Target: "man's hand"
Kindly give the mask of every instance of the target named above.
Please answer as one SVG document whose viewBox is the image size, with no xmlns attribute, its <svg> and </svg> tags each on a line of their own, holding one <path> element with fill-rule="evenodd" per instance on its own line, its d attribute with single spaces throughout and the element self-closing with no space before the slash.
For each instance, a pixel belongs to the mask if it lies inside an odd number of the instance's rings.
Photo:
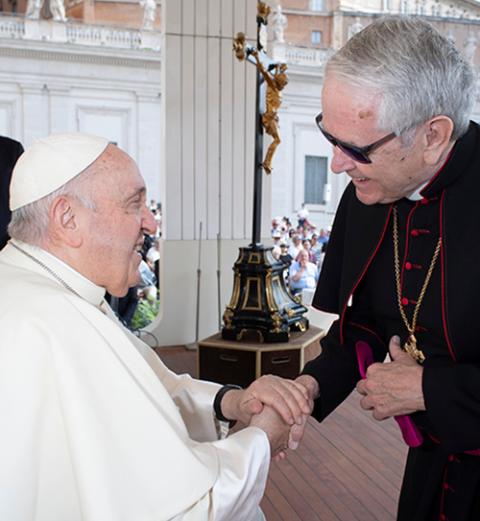
<svg viewBox="0 0 480 521">
<path fill-rule="evenodd" d="M 425 406 L 422 388 L 422 380 L 423 368 L 401 349 L 398 336 L 394 336 L 390 341 L 389 349 L 392 362 L 372 364 L 367 370 L 366 379 L 361 380 L 357 385 L 357 391 L 364 396 L 359 403 L 364 410 L 373 410 L 373 417 L 379 421 L 389 417 L 408 414 L 421 410 L 425 410 Z"/>
<path fill-rule="evenodd" d="M 238 420 L 244 424 L 248 425 L 253 415 L 261 413 L 265 404 L 272 407 L 280 416 L 286 424 L 290 426 L 296 423 L 300 425 L 303 421 L 303 415 L 310 415 L 312 408 L 312 403 L 309 399 L 309 394 L 306 388 L 300 383 L 271 375 L 261 376 L 247 388 L 243 390 L 232 390 L 226 393 L 220 404 L 223 415 L 227 418 L 233 420 Z"/>
<path fill-rule="evenodd" d="M 268 406 L 264 406 L 261 413 L 253 416 L 251 420 L 250 426 L 254 426 L 263 430 L 266 434 L 270 442 L 271 454 L 272 458 L 278 457 L 278 459 L 282 459 L 288 446 L 290 431 L 290 427 L 272 407 Z"/>
<path fill-rule="evenodd" d="M 319 395 L 319 385 L 316 379 L 309 375 L 301 375 L 296 378 L 295 382 L 302 385 L 307 389 L 309 406 L 310 408 L 310 414 L 313 409 L 314 401 Z M 296 450 L 303 438 L 308 416 L 309 415 L 303 415 L 301 423 L 295 423 L 291 428 L 288 443 L 288 449 Z M 282 452 L 280 456 L 284 457 L 286 453 Z"/>
<path fill-rule="evenodd" d="M 313 401 L 319 397 L 320 393 L 319 384 L 315 378 L 307 374 L 302 374 L 296 378 L 295 382 L 303 386 L 307 389 L 310 405 L 313 410 Z"/>
</svg>

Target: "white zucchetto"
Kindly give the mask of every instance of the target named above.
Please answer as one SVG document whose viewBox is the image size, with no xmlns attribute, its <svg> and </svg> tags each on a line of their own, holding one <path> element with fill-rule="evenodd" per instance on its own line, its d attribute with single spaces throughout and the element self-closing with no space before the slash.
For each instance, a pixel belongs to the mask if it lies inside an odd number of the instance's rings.
<svg viewBox="0 0 480 521">
<path fill-rule="evenodd" d="M 110 142 L 104 138 L 78 133 L 70 134 L 55 134 L 35 141 L 19 158 L 13 170 L 10 188 L 10 207 L 11 211 L 41 199 L 59 188 L 79 174 L 89 166 L 101 155 Z"/>
</svg>

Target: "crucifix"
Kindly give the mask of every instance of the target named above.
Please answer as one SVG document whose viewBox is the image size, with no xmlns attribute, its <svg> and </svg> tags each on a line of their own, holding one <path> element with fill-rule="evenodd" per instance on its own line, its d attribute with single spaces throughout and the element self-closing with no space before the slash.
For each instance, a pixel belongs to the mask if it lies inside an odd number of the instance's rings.
<svg viewBox="0 0 480 521">
<path fill-rule="evenodd" d="M 266 28 L 270 8 L 265 2 L 257 1 L 257 41 L 255 47 L 247 43 L 245 33 L 238 33 L 234 41 L 233 49 L 238 60 L 251 62 L 256 68 L 256 111 L 254 179 L 253 222 L 252 243 L 247 247 L 241 247 L 238 258 L 234 265 L 234 282 L 231 300 L 224 311 L 222 334 L 223 339 L 239 341 L 254 332 L 256 338 L 263 342 L 288 342 L 291 331 L 307 331 L 309 324 L 304 315 L 308 309 L 290 293 L 285 283 L 284 272 L 288 265 L 273 257 L 272 248 L 261 245 L 261 211 L 263 170 L 269 174 L 272 170 L 271 162 L 276 149 L 280 142 L 278 130 L 278 113 L 281 103 L 281 92 L 287 83 L 286 64 L 273 62 L 266 54 L 267 33 Z M 263 137 L 265 132 L 272 137 L 272 141 L 263 159 Z"/>
<path fill-rule="evenodd" d="M 257 40 L 256 47 L 246 44 L 245 33 L 238 33 L 234 41 L 233 49 L 237 58 L 241 60 L 246 60 L 255 65 L 257 70 L 256 87 L 256 129 L 255 152 L 254 208 L 253 217 L 253 234 L 252 245 L 260 244 L 261 218 L 262 172 L 264 170 L 269 175 L 272 171 L 272 160 L 275 152 L 281 141 L 278 129 L 278 113 L 282 100 L 281 92 L 288 83 L 288 78 L 286 72 L 287 67 L 285 63 L 274 62 L 266 55 L 267 32 L 266 28 L 270 11 L 270 7 L 259 0 L 257 14 Z M 263 160 L 263 139 L 264 131 L 273 138 L 265 157 Z"/>
</svg>

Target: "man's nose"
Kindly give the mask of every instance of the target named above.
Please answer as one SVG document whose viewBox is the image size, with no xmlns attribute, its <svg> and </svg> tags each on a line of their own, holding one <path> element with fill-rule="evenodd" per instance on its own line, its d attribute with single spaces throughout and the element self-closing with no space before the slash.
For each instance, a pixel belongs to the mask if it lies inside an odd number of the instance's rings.
<svg viewBox="0 0 480 521">
<path fill-rule="evenodd" d="M 145 204 L 143 209 L 142 224 L 142 229 L 150 235 L 155 235 L 157 228 L 157 222 L 156 222 L 153 214 Z"/>
<path fill-rule="evenodd" d="M 331 170 L 335 173 L 339 174 L 356 168 L 356 162 L 346 154 L 339 147 L 335 146 L 333 148 L 333 155 L 331 163 Z"/>
</svg>

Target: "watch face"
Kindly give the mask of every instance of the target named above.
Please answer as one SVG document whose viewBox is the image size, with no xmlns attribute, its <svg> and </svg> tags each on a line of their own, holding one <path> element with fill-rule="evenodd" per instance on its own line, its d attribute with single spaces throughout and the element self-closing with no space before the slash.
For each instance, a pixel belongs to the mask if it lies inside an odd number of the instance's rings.
<svg viewBox="0 0 480 521">
<path fill-rule="evenodd" d="M 259 38 L 259 42 L 261 49 L 263 49 L 266 53 L 267 49 L 267 43 L 268 37 L 267 30 L 267 26 L 263 24 L 260 25 Z"/>
</svg>

